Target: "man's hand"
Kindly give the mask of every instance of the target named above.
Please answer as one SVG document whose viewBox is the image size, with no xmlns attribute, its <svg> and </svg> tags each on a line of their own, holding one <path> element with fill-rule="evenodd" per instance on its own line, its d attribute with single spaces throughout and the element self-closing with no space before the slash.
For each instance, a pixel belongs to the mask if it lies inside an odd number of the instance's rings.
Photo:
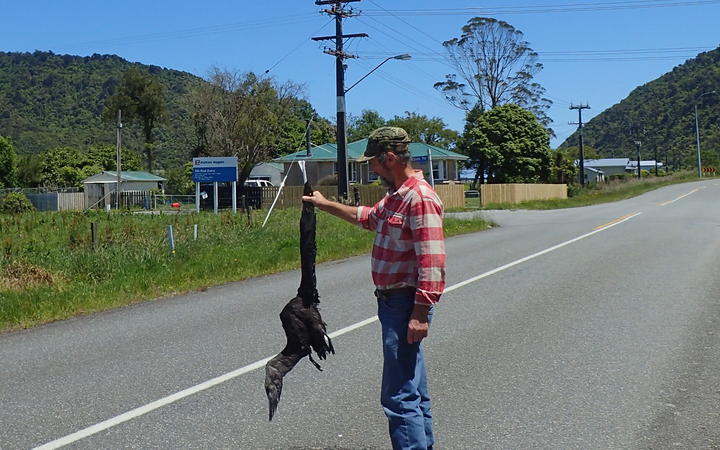
<svg viewBox="0 0 720 450">
<path fill-rule="evenodd" d="M 302 196 L 303 201 L 309 202 L 322 211 L 325 211 L 351 223 L 356 224 L 357 222 L 357 207 L 343 204 L 329 200 L 319 191 L 314 191 L 312 196 Z"/>
<path fill-rule="evenodd" d="M 327 203 L 329 201 L 318 191 L 314 191 L 312 196 L 302 196 L 302 200 L 310 203 L 322 210 L 321 206 L 323 203 Z"/>
<path fill-rule="evenodd" d="M 422 341 L 426 337 L 428 336 L 429 325 L 428 320 L 429 305 L 423 305 L 415 304 L 408 324 L 407 337 L 407 342 L 411 344 Z"/>
</svg>

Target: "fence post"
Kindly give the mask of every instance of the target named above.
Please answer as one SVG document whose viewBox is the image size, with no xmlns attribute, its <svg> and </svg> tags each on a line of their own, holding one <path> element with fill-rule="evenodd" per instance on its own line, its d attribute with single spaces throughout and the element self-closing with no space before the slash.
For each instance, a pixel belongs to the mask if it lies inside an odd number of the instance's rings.
<svg viewBox="0 0 720 450">
<path fill-rule="evenodd" d="M 97 246 L 97 227 L 95 222 L 91 222 L 91 236 L 92 246 L 93 250 L 95 250 Z"/>
</svg>

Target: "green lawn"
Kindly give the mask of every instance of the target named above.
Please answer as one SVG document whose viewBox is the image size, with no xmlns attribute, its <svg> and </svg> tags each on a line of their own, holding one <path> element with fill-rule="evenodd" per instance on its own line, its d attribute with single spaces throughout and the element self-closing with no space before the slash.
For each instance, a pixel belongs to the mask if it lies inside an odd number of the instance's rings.
<svg viewBox="0 0 720 450">
<path fill-rule="evenodd" d="M 158 297 L 199 289 L 216 284 L 299 268 L 299 208 L 274 211 L 265 229 L 260 227 L 266 211 L 257 211 L 251 223 L 243 213 L 168 215 L 158 216 L 126 213 L 84 212 L 40 212 L 0 216 L 0 331 L 26 327 L 96 311 L 104 310 Z M 317 214 L 318 263 L 369 252 L 374 235 L 324 213 Z M 491 226 L 482 220 L 461 220 L 448 218 L 445 222 L 446 236 L 483 230 Z M 173 225 L 176 248 L 174 253 L 169 250 L 166 228 Z M 91 235 L 91 222 L 97 226 L 97 245 L 93 246 Z M 198 240 L 193 239 L 194 225 L 198 225 Z"/>
</svg>

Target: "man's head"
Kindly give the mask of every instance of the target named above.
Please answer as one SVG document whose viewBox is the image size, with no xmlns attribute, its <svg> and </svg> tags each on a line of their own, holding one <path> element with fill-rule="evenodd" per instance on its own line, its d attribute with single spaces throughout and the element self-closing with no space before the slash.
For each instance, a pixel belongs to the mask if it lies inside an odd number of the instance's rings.
<svg viewBox="0 0 720 450">
<path fill-rule="evenodd" d="M 397 157 L 409 152 L 408 146 L 410 142 L 410 138 L 404 129 L 397 127 L 382 127 L 375 130 L 370 134 L 364 155 L 356 161 L 361 162 L 368 161 L 389 151 L 394 153 Z"/>
</svg>

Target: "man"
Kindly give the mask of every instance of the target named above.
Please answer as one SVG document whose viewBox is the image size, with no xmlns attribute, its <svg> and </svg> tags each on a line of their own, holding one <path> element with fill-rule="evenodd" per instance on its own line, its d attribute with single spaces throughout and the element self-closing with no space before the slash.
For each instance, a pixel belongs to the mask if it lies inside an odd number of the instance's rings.
<svg viewBox="0 0 720 450">
<path fill-rule="evenodd" d="M 317 191 L 311 196 L 304 196 L 303 200 L 311 202 L 321 210 L 376 232 L 371 261 L 372 278 L 375 284 L 379 318 L 382 330 L 384 360 L 381 393 L 381 402 L 389 422 L 389 433 L 394 449 L 431 449 L 433 445 L 432 419 L 423 352 L 420 342 L 427 336 L 433 306 L 439 299 L 445 287 L 445 253 L 442 223 L 443 208 L 440 199 L 429 184 L 423 179 L 422 172 L 414 170 L 410 164 L 409 137 L 402 128 L 384 127 L 372 132 L 363 156 L 358 161 L 369 161 L 371 167 L 389 190 L 387 195 L 373 207 L 362 206 L 356 207 L 330 201 Z"/>
</svg>

